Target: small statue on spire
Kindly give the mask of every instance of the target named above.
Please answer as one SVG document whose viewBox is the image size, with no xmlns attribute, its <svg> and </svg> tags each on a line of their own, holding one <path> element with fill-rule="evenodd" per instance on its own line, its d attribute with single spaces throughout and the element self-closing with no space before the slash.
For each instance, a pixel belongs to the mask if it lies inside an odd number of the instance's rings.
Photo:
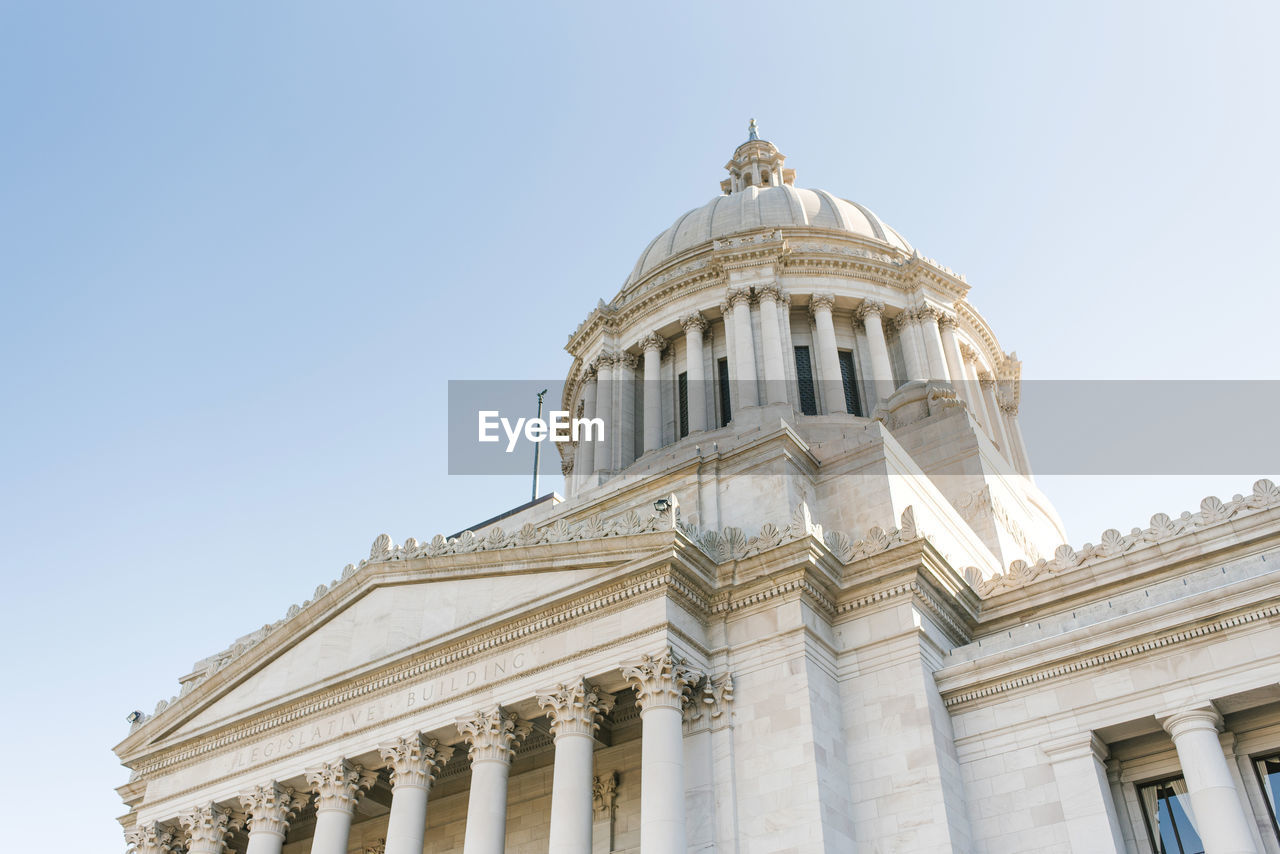
<svg viewBox="0 0 1280 854">
<path fill-rule="evenodd" d="M 758 136 L 756 120 L 752 117 L 749 122 L 749 141 L 758 140 Z"/>
</svg>

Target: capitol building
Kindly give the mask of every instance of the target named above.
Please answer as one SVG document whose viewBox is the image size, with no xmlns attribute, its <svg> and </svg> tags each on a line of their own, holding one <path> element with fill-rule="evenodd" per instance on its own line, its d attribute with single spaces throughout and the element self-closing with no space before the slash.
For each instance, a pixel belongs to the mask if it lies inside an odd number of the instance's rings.
<svg viewBox="0 0 1280 854">
<path fill-rule="evenodd" d="M 1021 365 L 973 305 L 967 279 L 924 254 L 868 208 L 826 190 L 798 188 L 795 170 L 754 125 L 718 177 L 720 193 L 649 241 L 613 299 L 600 302 L 570 334 L 562 410 L 605 424 L 599 440 L 558 444 L 567 494 L 546 496 L 457 535 L 396 542 L 381 534 L 366 557 L 319 584 L 280 618 L 194 664 L 174 698 L 131 716 L 130 733 L 114 750 L 126 768 L 124 849 L 137 854 L 471 854 L 1007 852 L 1280 854 L 1280 487 L 1261 479 L 1248 492 L 1071 544 L 1049 498 L 1037 488 L 1019 420 Z"/>
</svg>

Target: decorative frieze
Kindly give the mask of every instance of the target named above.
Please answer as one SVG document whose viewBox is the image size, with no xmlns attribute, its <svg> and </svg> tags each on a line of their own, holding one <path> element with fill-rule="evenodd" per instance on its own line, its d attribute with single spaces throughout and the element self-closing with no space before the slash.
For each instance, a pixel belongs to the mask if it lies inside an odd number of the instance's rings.
<svg viewBox="0 0 1280 854">
<path fill-rule="evenodd" d="M 545 693 L 536 696 L 538 704 L 547 711 L 551 722 L 552 733 L 556 736 L 576 734 L 591 736 L 599 729 L 599 716 L 610 713 L 616 702 L 615 695 L 604 692 L 582 679 L 564 683 Z"/>
<path fill-rule="evenodd" d="M 444 745 L 436 739 L 428 737 L 421 733 L 400 737 L 390 743 L 379 746 L 379 753 L 390 769 L 393 788 L 406 787 L 430 788 L 438 772 L 452 757 L 455 751 L 453 747 Z"/>
<path fill-rule="evenodd" d="M 213 803 L 209 803 L 188 810 L 179 816 L 179 821 L 187 837 L 187 854 L 222 854 L 227 836 L 243 827 L 243 822 L 239 817 Z"/>
<path fill-rule="evenodd" d="M 262 832 L 276 834 L 282 837 L 286 836 L 290 821 L 306 804 L 307 796 L 277 782 L 273 782 L 266 785 L 261 785 L 239 796 L 241 806 L 247 816 L 249 832 L 253 833 Z"/>
<path fill-rule="evenodd" d="M 669 647 L 656 656 L 645 654 L 637 664 L 621 668 L 623 677 L 634 685 L 638 704 L 642 711 L 654 708 L 670 708 L 681 710 L 692 686 L 703 678 L 703 674 L 688 664 Z"/>
<path fill-rule="evenodd" d="M 1212 495 L 1203 499 L 1198 513 L 1183 512 L 1177 519 L 1162 513 L 1154 515 L 1146 529 L 1134 528 L 1127 536 L 1112 528 L 1103 532 L 1100 544 L 1086 543 L 1079 551 L 1066 544 L 1059 546 L 1052 560 L 1038 560 L 1033 565 L 1021 560 L 1013 561 L 1005 573 L 996 575 L 977 584 L 977 592 L 985 597 L 1025 587 L 1039 580 L 1137 550 L 1141 550 L 1191 532 L 1205 529 L 1253 512 L 1280 505 L 1280 488 L 1270 480 L 1263 479 L 1256 482 L 1249 496 L 1236 495 L 1227 503 Z"/>
<path fill-rule="evenodd" d="M 375 784 L 377 777 L 377 771 L 369 770 L 344 758 L 306 771 L 304 776 L 316 795 L 317 810 L 336 810 L 352 812 L 360 795 Z"/>
<path fill-rule="evenodd" d="M 519 718 L 516 713 L 507 711 L 497 705 L 487 710 L 479 710 L 472 717 L 459 720 L 456 725 L 469 746 L 469 757 L 472 763 L 479 761 L 498 761 L 509 763 L 516 749 L 532 731 L 532 724 Z"/>
</svg>

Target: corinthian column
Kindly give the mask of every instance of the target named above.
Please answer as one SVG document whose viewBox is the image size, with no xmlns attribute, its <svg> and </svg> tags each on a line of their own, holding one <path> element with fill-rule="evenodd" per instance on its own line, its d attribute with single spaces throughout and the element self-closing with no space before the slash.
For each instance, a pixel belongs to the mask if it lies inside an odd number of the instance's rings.
<svg viewBox="0 0 1280 854">
<path fill-rule="evenodd" d="M 1202 706 L 1156 717 L 1173 739 L 1188 790 L 1197 830 L 1207 854 L 1257 854 L 1252 832 L 1218 737 L 1222 724 L 1221 715 L 1212 704 L 1207 703 Z"/>
<path fill-rule="evenodd" d="M 266 785 L 261 785 L 239 796 L 242 808 L 248 817 L 249 838 L 245 854 L 280 854 L 285 841 L 290 821 L 306 804 L 306 796 L 274 781 Z"/>
<path fill-rule="evenodd" d="M 950 381 L 950 376 L 943 351 L 943 345 L 939 325 L 940 311 L 930 305 L 925 305 L 916 310 L 916 316 L 924 349 L 928 374 L 929 378 Z"/>
<path fill-rule="evenodd" d="M 939 329 L 944 357 L 950 381 L 960 397 L 968 401 L 965 384 L 966 377 L 963 364 L 963 359 L 956 334 L 957 318 L 951 314 L 941 314 L 937 324 Z"/>
<path fill-rule="evenodd" d="M 386 835 L 385 854 L 422 854 L 425 840 L 428 794 L 436 773 L 453 755 L 454 749 L 420 733 L 415 733 L 379 747 L 380 754 L 391 769 L 393 797 Z"/>
<path fill-rule="evenodd" d="M 857 316 L 864 324 L 870 355 L 872 392 L 867 403 L 867 414 L 871 415 L 877 404 L 891 395 L 894 390 L 892 366 L 888 351 L 883 325 L 884 303 L 873 300 L 864 300 L 857 310 Z"/>
<path fill-rule="evenodd" d="M 682 707 L 688 689 L 703 677 L 668 648 L 657 657 L 646 655 L 636 665 L 622 668 L 622 675 L 635 686 L 642 722 L 641 821 L 641 854 L 667 854 L 686 851 L 686 828 L 683 753 Z"/>
<path fill-rule="evenodd" d="M 830 294 L 815 294 L 811 297 L 810 306 L 815 326 L 817 358 L 821 382 L 823 406 L 827 414 L 845 413 L 842 376 L 839 361 L 834 325 L 831 312 L 834 304 L 834 296 Z"/>
<path fill-rule="evenodd" d="M 583 485 L 589 485 L 589 476 L 595 472 L 595 454 L 596 442 L 587 438 L 587 432 L 579 441 L 573 469 L 579 474 L 578 482 Z M 589 420 L 597 417 L 597 389 L 595 364 L 593 363 L 586 367 L 583 373 L 583 418 Z"/>
<path fill-rule="evenodd" d="M 597 381 L 596 414 L 604 420 L 603 433 L 599 441 L 595 443 L 592 471 L 597 474 L 607 473 L 612 470 L 612 452 L 614 445 L 613 434 L 616 425 L 613 402 L 614 392 L 613 372 L 614 360 L 612 354 L 605 353 L 596 359 Z"/>
<path fill-rule="evenodd" d="M 766 402 L 771 404 L 788 402 L 787 388 L 784 357 L 778 313 L 778 304 L 782 296 L 780 289 L 775 285 L 769 285 L 758 289 L 758 299 L 760 308 L 765 381 Z"/>
<path fill-rule="evenodd" d="M 361 793 L 372 787 L 378 777 L 375 772 L 343 758 L 306 771 L 305 776 L 316 795 L 317 811 L 311 854 L 346 854 L 351 823 L 355 805 Z"/>
<path fill-rule="evenodd" d="M 464 854 L 503 854 L 505 845 L 508 772 L 515 747 L 532 731 L 531 723 L 522 720 L 515 714 L 495 706 L 487 710 L 478 711 L 472 718 L 457 721 L 457 727 L 468 743 L 472 772 L 464 842 Z"/>
<path fill-rule="evenodd" d="M 615 697 L 601 691 L 582 679 L 571 683 L 561 684 L 551 691 L 537 696 L 538 703 L 548 711 L 555 744 L 549 854 L 590 854 L 592 845 L 594 732 L 599 728 L 598 716 L 609 712 L 615 704 Z"/>
<path fill-rule="evenodd" d="M 125 841 L 129 854 L 179 854 L 184 848 L 174 828 L 155 822 L 151 822 L 125 832 Z"/>
<path fill-rule="evenodd" d="M 186 850 L 187 854 L 223 854 L 227 835 L 241 827 L 240 823 L 232 819 L 231 812 L 210 803 L 192 809 L 180 815 L 179 820 L 188 837 Z"/>
<path fill-rule="evenodd" d="M 924 380 L 928 378 L 928 371 L 923 349 L 920 333 L 920 328 L 917 322 L 914 310 L 906 309 L 897 316 L 895 323 L 899 332 L 900 343 L 902 348 L 908 381 L 919 380 Z"/>
<path fill-rule="evenodd" d="M 734 387 L 732 404 L 735 411 L 743 407 L 754 406 L 759 404 L 752 326 L 750 314 L 750 291 L 746 287 L 729 292 L 728 303 L 732 311 L 734 339 L 734 354 L 736 366 L 736 382 Z"/>
<path fill-rule="evenodd" d="M 652 332 L 637 343 L 643 354 L 644 365 L 643 412 L 644 425 L 643 448 L 645 452 L 656 450 L 662 446 L 660 359 L 662 352 L 666 346 L 666 340 Z"/>
<path fill-rule="evenodd" d="M 689 426 L 689 433 L 703 431 L 707 429 L 703 338 L 703 334 L 707 327 L 707 323 L 700 313 L 696 312 L 682 319 L 681 323 L 685 331 Z"/>
</svg>

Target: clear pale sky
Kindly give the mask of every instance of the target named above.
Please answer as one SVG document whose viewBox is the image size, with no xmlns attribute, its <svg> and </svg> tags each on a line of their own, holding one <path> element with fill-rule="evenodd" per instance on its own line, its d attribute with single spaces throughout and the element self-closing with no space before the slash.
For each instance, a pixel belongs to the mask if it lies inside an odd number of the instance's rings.
<svg viewBox="0 0 1280 854">
<path fill-rule="evenodd" d="M 569 366 L 564 340 L 601 297 L 612 297 L 652 235 L 717 193 L 723 166 L 753 115 L 798 171 L 798 185 L 825 188 L 868 205 L 927 254 L 968 275 L 972 300 L 1033 379 L 1280 379 L 1276 349 L 1278 208 L 1276 3 L 557 4 L 0 2 L 0 233 L 3 593 L 5 745 L 0 800 L 21 814 L 4 829 L 10 851 L 124 851 L 114 788 L 128 779 L 109 749 L 127 734 L 125 715 L 173 694 L 192 663 L 281 615 L 387 531 L 397 540 L 450 532 L 525 500 L 524 479 L 447 477 L 444 442 L 446 380 L 558 378 Z M 1248 492 L 1253 476 L 1041 479 L 1076 543 L 1195 506 L 1204 495 Z M 1199 441 L 1213 441 L 1215 420 L 1250 417 L 1243 411 L 1205 413 Z"/>
</svg>

